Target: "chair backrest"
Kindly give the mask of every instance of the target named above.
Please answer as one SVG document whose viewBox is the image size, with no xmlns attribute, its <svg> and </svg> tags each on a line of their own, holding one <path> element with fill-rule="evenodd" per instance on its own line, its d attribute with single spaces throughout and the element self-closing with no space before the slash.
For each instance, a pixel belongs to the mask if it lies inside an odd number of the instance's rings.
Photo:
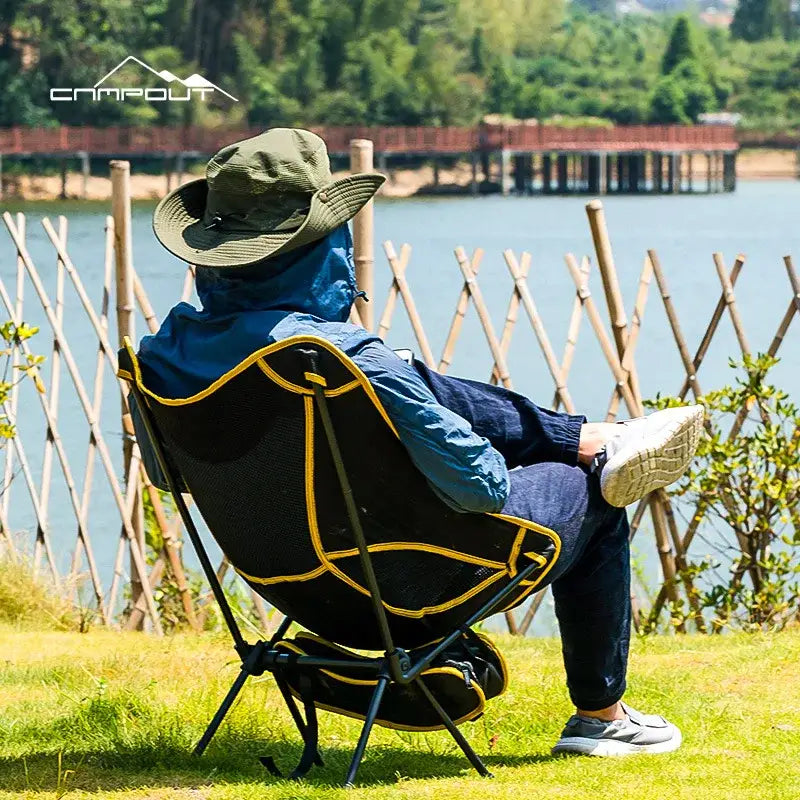
<svg viewBox="0 0 800 800">
<path fill-rule="evenodd" d="M 532 591 L 555 560 L 559 544 L 555 533 L 529 522 L 499 515 L 457 513 L 442 502 L 415 468 L 367 378 L 350 358 L 326 341 L 315 337 L 292 337 L 257 351 L 198 395 L 182 399 L 161 398 L 146 388 L 132 347 L 120 353 L 120 375 L 135 382 L 146 400 L 165 450 L 189 490 L 212 535 L 238 573 L 271 604 L 317 634 L 346 646 L 374 649 L 382 645 L 331 453 L 314 398 L 314 384 L 322 385 L 396 644 L 407 648 L 429 643 L 453 630 L 533 560 L 542 567 L 505 607 L 517 604 Z M 316 352 L 317 370 L 309 371 L 308 352 Z"/>
</svg>

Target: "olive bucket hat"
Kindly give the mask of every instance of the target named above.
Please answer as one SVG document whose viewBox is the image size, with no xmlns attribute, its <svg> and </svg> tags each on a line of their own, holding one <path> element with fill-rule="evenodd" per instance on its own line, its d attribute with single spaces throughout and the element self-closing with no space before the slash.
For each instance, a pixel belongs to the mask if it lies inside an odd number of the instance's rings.
<svg viewBox="0 0 800 800">
<path fill-rule="evenodd" d="M 195 265 L 221 268 L 245 266 L 319 240 L 350 219 L 371 199 L 385 180 L 381 174 L 354 174 L 338 180 L 332 180 L 328 155 L 324 141 L 314 133 L 301 129 L 275 128 L 254 137 L 228 145 L 213 156 L 206 167 L 206 178 L 189 182 L 169 194 L 158 204 L 153 217 L 154 232 L 163 246 L 178 257 Z"/>
</svg>

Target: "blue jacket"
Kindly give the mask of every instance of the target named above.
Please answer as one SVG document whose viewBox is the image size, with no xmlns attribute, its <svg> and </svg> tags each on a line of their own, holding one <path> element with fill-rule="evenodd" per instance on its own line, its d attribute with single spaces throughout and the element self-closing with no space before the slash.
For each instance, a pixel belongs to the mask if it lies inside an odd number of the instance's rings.
<svg viewBox="0 0 800 800">
<path fill-rule="evenodd" d="M 346 353 L 364 372 L 396 428 L 416 467 L 422 472 L 438 495 L 455 509 L 465 512 L 500 512 L 509 493 L 509 476 L 503 457 L 462 418 L 439 404 L 414 367 L 402 360 L 377 337 L 347 322 L 357 291 L 350 232 L 345 224 L 321 241 L 251 267 L 231 269 L 197 268 L 196 285 L 202 310 L 181 302 L 169 312 L 157 334 L 142 338 L 139 354 L 144 382 L 155 394 L 176 399 L 198 393 L 257 349 L 292 336 L 309 334 L 324 338 Z M 165 483 L 156 468 L 153 455 L 143 446 L 143 459 L 152 481 L 159 486 Z"/>
</svg>

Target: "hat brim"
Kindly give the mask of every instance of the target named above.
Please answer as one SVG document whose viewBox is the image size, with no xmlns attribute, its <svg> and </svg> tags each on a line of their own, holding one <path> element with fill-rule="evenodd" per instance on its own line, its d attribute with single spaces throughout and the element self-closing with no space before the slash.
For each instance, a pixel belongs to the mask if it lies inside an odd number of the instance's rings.
<svg viewBox="0 0 800 800">
<path fill-rule="evenodd" d="M 220 268 L 245 266 L 297 248 L 322 238 L 355 216 L 372 198 L 386 179 L 384 175 L 372 173 L 353 175 L 334 181 L 311 195 L 308 215 L 296 230 L 268 233 L 228 231 L 214 227 L 205 227 L 204 218 L 208 189 L 207 180 L 200 179 L 185 184 L 169 194 L 158 204 L 153 216 L 153 230 L 160 243 L 172 253 L 190 264 Z"/>
</svg>

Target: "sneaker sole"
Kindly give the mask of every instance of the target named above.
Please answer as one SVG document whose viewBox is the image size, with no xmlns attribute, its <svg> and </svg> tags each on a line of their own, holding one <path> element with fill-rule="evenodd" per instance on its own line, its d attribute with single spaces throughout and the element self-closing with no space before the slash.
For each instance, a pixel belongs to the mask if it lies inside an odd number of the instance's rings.
<svg viewBox="0 0 800 800">
<path fill-rule="evenodd" d="M 671 738 L 665 741 L 652 744 L 639 745 L 611 739 L 594 739 L 578 737 L 571 737 L 560 740 L 552 749 L 551 753 L 555 755 L 562 754 L 571 754 L 604 757 L 615 757 L 640 754 L 663 754 L 677 750 L 682 745 L 682 735 L 676 728 L 676 734 Z"/>
<path fill-rule="evenodd" d="M 615 455 L 604 466 L 600 477 L 602 494 L 609 504 L 616 507 L 625 507 L 654 491 L 670 485 L 686 472 L 696 451 L 703 426 L 704 410 L 701 405 L 667 410 L 659 414 L 669 414 L 671 418 L 650 434 L 645 432 L 638 441 Z"/>
</svg>

